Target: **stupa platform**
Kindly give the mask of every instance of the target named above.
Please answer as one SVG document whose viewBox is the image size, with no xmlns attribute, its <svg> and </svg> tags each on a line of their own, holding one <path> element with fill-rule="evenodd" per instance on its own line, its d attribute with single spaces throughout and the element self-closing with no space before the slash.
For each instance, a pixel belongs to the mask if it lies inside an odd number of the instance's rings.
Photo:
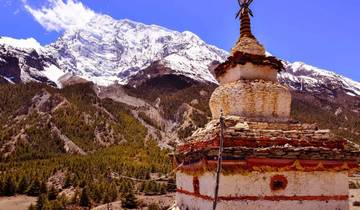
<svg viewBox="0 0 360 210">
<path fill-rule="evenodd" d="M 291 120 L 284 122 L 273 121 L 236 116 L 224 116 L 224 139 L 220 179 L 221 186 L 219 190 L 218 209 L 230 210 L 241 209 L 249 210 L 282 209 L 306 210 L 311 209 L 323 209 L 329 210 L 348 209 L 348 176 L 353 173 L 358 172 L 360 152 L 343 138 L 336 136 L 329 130 L 320 130 L 316 124 L 299 123 Z M 220 124 L 219 119 L 214 119 L 204 128 L 198 130 L 183 144 L 178 147 L 176 153 L 176 164 L 182 164 L 177 173 L 177 209 L 195 209 L 206 210 L 211 209 L 215 197 L 214 193 L 220 141 Z"/>
<path fill-rule="evenodd" d="M 357 161 L 360 157 L 360 152 L 350 144 L 344 138 L 338 137 L 329 130 L 322 130 L 318 128 L 316 124 L 306 124 L 293 121 L 283 122 L 253 121 L 253 119 L 236 116 L 226 116 L 224 119 L 225 127 L 224 132 L 223 173 L 231 172 L 235 170 L 256 171 L 285 171 L 289 170 L 312 171 L 347 171 L 358 168 L 358 163 Z M 216 119 L 208 123 L 206 127 L 198 130 L 186 141 L 189 142 L 178 146 L 176 155 L 178 163 L 184 163 L 184 166 L 179 170 L 186 173 L 195 174 L 204 173 L 208 171 L 215 171 L 220 143 L 220 121 Z"/>
</svg>

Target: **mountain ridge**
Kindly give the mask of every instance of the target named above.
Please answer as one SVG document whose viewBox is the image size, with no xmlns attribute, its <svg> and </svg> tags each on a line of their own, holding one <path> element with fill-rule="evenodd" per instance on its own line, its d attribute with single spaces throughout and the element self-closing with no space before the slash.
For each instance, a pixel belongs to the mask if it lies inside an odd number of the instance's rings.
<svg viewBox="0 0 360 210">
<path fill-rule="evenodd" d="M 88 24 L 80 29 L 67 30 L 57 41 L 46 46 L 42 46 L 32 38 L 24 40 L 18 40 L 10 38 L 0 38 L 0 45 L 3 49 L 0 56 L 15 50 L 14 54 L 25 50 L 18 47 L 20 42 L 28 44 L 23 44 L 28 54 L 34 49 L 39 55 L 53 61 L 43 63 L 39 71 L 29 70 L 22 71 L 31 73 L 24 79 L 26 83 L 30 78 L 42 76 L 61 88 L 60 78 L 65 75 L 74 75 L 103 86 L 108 86 L 115 83 L 128 84 L 132 77 L 139 79 L 144 70 L 148 69 L 155 64 L 162 66 L 163 74 L 172 74 L 183 75 L 199 81 L 218 83 L 208 71 L 227 58 L 229 54 L 225 51 L 212 45 L 208 45 L 196 35 L 187 31 L 179 32 L 155 25 L 148 25 L 127 19 L 116 20 L 106 15 L 96 15 Z M 360 96 L 360 83 L 335 73 L 329 74 L 323 74 L 325 70 L 299 62 L 292 63 L 284 61 L 287 70 L 279 75 L 279 80 L 294 89 L 306 88 L 314 92 L 319 83 L 330 82 L 337 85 L 342 84 L 350 96 Z M 8 81 L 13 81 L 1 72 L 1 76 Z M 315 81 L 320 71 L 321 81 Z M 28 64 L 21 64 L 22 69 Z M 150 75 L 143 75 L 143 80 Z"/>
</svg>

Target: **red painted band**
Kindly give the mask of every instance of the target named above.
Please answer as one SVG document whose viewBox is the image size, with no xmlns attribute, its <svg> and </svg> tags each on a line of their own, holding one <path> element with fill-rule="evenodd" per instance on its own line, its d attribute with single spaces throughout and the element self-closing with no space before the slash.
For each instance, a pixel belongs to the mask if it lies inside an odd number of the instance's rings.
<svg viewBox="0 0 360 210">
<path fill-rule="evenodd" d="M 349 197 L 348 195 L 335 195 L 331 196 L 227 196 L 229 197 L 223 196 L 219 196 L 219 201 L 272 201 L 346 201 L 350 198 Z M 179 189 L 177 189 L 177 193 L 179 193 L 195 197 L 206 200 L 208 200 L 212 201 L 214 198 L 204 195 L 194 193 Z"/>
<path fill-rule="evenodd" d="M 263 137 L 253 138 L 238 137 L 236 138 L 224 138 L 224 147 L 250 147 L 255 148 L 260 147 L 283 146 L 287 144 L 296 147 L 311 147 L 309 146 L 317 147 L 321 147 L 331 149 L 344 149 L 345 143 L 346 145 L 346 140 L 342 139 L 322 140 L 293 139 L 279 138 L 272 139 L 272 138 Z M 181 145 L 177 148 L 179 153 L 185 153 L 191 151 L 196 151 L 201 150 L 205 148 L 219 148 L 219 138 L 217 137 L 213 139 L 206 141 L 199 141 Z"/>
</svg>

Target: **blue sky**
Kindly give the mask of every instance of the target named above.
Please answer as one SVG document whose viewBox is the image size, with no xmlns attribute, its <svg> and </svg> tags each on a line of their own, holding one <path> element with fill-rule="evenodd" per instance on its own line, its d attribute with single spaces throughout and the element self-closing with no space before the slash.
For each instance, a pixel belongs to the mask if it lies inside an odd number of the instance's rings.
<svg viewBox="0 0 360 210">
<path fill-rule="evenodd" d="M 255 16 L 252 20 L 254 33 L 262 44 L 273 54 L 281 58 L 291 61 L 302 61 L 315 66 L 331 70 L 349 77 L 360 82 L 360 0 L 345 0 L 341 1 L 327 0 L 255 0 L 252 7 Z M 175 30 L 181 31 L 188 30 L 194 32 L 207 42 L 229 51 L 239 36 L 239 24 L 234 18 L 238 6 L 236 0 L 81 0 L 82 6 L 88 12 L 107 14 L 117 19 L 126 18 L 148 24 L 157 24 Z M 51 8 L 52 3 L 62 0 L 0 0 L 0 36 L 8 36 L 16 38 L 26 38 L 33 37 L 43 44 L 47 44 L 57 39 L 61 34 L 67 24 L 50 29 L 34 17 L 34 13 L 45 7 Z M 76 22 L 84 16 L 79 14 L 70 14 L 69 18 Z M 25 4 L 34 9 L 32 14 L 24 6 Z M 80 2 L 73 0 L 75 5 Z M 57 15 L 63 15 L 60 11 Z"/>
</svg>

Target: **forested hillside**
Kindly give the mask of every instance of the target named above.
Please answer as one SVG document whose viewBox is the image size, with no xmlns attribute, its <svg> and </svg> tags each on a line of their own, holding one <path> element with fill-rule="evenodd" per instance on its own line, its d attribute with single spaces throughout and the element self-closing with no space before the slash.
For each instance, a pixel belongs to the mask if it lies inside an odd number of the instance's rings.
<svg viewBox="0 0 360 210">
<path fill-rule="evenodd" d="M 187 78 L 168 75 L 148 80 L 136 88 L 128 86 L 115 86 L 107 89 L 105 95 L 111 97 L 98 97 L 105 91 L 90 83 L 77 84 L 60 89 L 56 89 L 43 84 L 36 83 L 12 85 L 8 84 L 0 84 L 0 149 L 1 153 L 0 174 L 0 194 L 6 196 L 17 194 L 25 194 L 39 197 L 42 203 L 55 209 L 75 208 L 98 205 L 122 198 L 129 206 L 142 204 L 136 200 L 136 195 L 157 195 L 172 192 L 175 188 L 173 175 L 151 182 L 149 177 L 165 175 L 172 170 L 172 161 L 168 155 L 179 142 L 184 141 L 196 129 L 203 126 L 211 119 L 208 101 L 216 85 L 209 83 L 199 83 Z M 360 136 L 360 122 L 358 114 L 349 110 L 318 95 L 301 92 L 293 92 L 292 116 L 294 120 L 311 123 L 317 123 L 319 128 L 329 128 L 339 135 L 356 142 Z M 122 103 L 125 96 L 141 102 L 139 106 L 131 106 L 132 102 Z M 145 182 L 128 179 L 122 176 L 150 180 Z M 125 92 L 120 97 L 115 94 L 120 89 Z M 175 138 L 167 141 L 168 136 Z"/>
</svg>

